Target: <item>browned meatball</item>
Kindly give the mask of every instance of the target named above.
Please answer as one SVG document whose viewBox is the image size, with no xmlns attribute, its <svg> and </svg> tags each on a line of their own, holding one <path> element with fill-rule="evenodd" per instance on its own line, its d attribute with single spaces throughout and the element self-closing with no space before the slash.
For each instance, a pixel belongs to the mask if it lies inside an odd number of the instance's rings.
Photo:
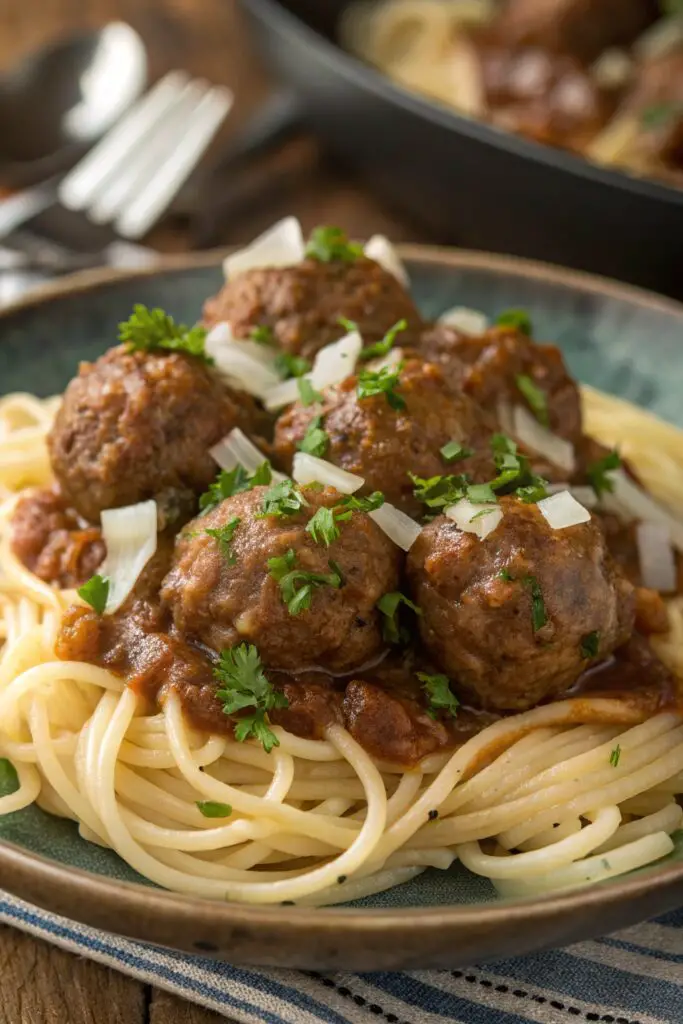
<svg viewBox="0 0 683 1024">
<path fill-rule="evenodd" d="M 453 386 L 459 381 L 461 388 L 483 407 L 495 413 L 498 404 L 502 399 L 511 404 L 526 404 L 527 400 L 519 387 L 520 376 L 529 378 L 545 395 L 549 429 L 575 444 L 580 440 L 582 429 L 581 403 L 578 387 L 568 372 L 561 352 L 555 345 L 536 343 L 523 332 L 507 327 L 494 327 L 480 336 L 469 336 L 454 328 L 436 324 L 422 334 L 421 346 L 426 358 L 444 365 Z"/>
<path fill-rule="evenodd" d="M 178 353 L 132 351 L 119 347 L 109 351 L 94 363 L 82 363 L 77 377 L 70 382 L 47 441 L 53 470 L 66 500 L 85 518 L 96 523 L 103 509 L 123 506 L 154 497 L 159 503 L 163 523 L 193 514 L 196 496 L 216 477 L 216 465 L 207 450 L 235 426 L 248 430 L 254 421 L 254 406 L 248 396 L 231 392 L 200 360 Z"/>
<path fill-rule="evenodd" d="M 83 583 L 93 574 L 104 559 L 105 549 L 100 529 L 82 520 L 74 510 L 69 508 L 61 495 L 53 489 L 31 491 L 20 498 L 12 517 L 12 550 L 24 565 L 38 577 L 61 588 L 70 588 Z"/>
<path fill-rule="evenodd" d="M 409 294 L 395 278 L 372 260 L 361 258 L 351 262 L 341 261 L 323 262 L 308 258 L 295 267 L 250 270 L 229 281 L 217 295 L 205 304 L 204 321 L 207 326 L 229 320 L 236 336 L 247 338 L 256 327 L 270 327 L 278 345 L 287 352 L 311 359 L 320 348 L 340 338 L 344 332 L 338 319 L 345 318 L 356 323 L 366 343 L 377 341 L 398 321 L 405 319 L 411 332 L 417 332 L 423 322 Z"/>
<path fill-rule="evenodd" d="M 596 657 L 603 659 L 630 637 L 634 619 L 633 588 L 615 566 L 596 520 L 561 530 L 552 530 L 535 504 L 524 504 L 513 498 L 503 498 L 500 504 L 505 516 L 484 541 L 459 529 L 443 515 L 425 527 L 408 556 L 408 571 L 414 598 L 423 611 L 418 623 L 427 649 L 465 697 L 487 709 L 522 710 L 564 693 L 587 666 L 586 650 L 596 650 Z"/>
<path fill-rule="evenodd" d="M 176 628 L 184 635 L 198 640 L 217 651 L 246 641 L 256 645 L 266 666 L 288 669 L 317 665 L 335 672 L 355 669 L 375 656 L 383 646 L 376 603 L 383 594 L 398 589 L 399 551 L 366 514 L 354 511 L 351 519 L 340 524 L 340 537 L 328 546 L 317 542 L 305 528 L 319 507 L 334 507 L 342 498 L 333 490 L 303 489 L 307 505 L 291 517 L 261 516 L 266 488 L 258 487 L 228 499 L 210 513 L 191 522 L 179 537 L 174 564 L 162 587 L 162 600 L 171 611 Z M 326 580 L 312 586 L 310 606 L 293 614 L 286 603 L 287 593 L 267 561 L 288 558 L 288 564 L 279 563 L 283 572 L 315 573 Z M 218 529 L 238 518 L 231 545 L 231 558 L 206 530 Z M 304 576 L 293 580 L 296 591 L 307 582 Z M 341 586 L 335 586 L 331 581 L 340 570 Z"/>
<path fill-rule="evenodd" d="M 473 480 L 480 482 L 496 476 L 487 442 L 494 429 L 484 412 L 466 396 L 452 391 L 441 367 L 409 357 L 400 373 L 397 393 L 405 403 L 405 408 L 394 409 L 384 393 L 363 399 L 358 396 L 358 376 L 350 377 L 326 393 L 324 404 L 305 407 L 298 401 L 278 419 L 275 432 L 275 450 L 283 465 L 290 466 L 298 445 L 314 417 L 321 416 L 329 442 L 324 458 L 342 468 L 365 478 L 364 493 L 380 490 L 387 500 L 408 513 L 417 516 L 424 510 L 422 504 L 414 498 L 409 472 L 424 478 L 445 474 L 468 472 Z M 458 441 L 474 450 L 476 455 L 450 465 L 439 452 L 448 441 Z"/>
</svg>

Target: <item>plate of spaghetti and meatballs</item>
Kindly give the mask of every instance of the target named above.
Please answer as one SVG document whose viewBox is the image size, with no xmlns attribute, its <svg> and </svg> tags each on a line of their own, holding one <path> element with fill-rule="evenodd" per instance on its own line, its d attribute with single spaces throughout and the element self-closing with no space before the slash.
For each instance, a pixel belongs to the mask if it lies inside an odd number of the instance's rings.
<svg viewBox="0 0 683 1024">
<path fill-rule="evenodd" d="M 290 216 L 237 252 L 174 269 L 67 282 L 0 315 L 0 861 L 3 887 L 88 922 L 181 948 L 208 949 L 231 960 L 305 966 L 449 966 L 596 934 L 679 903 L 683 889 L 683 446 L 675 359 L 683 325 L 680 306 L 596 279 L 500 257 L 394 246 L 382 235 L 356 242 L 338 227 L 320 226 L 307 236 Z"/>
</svg>

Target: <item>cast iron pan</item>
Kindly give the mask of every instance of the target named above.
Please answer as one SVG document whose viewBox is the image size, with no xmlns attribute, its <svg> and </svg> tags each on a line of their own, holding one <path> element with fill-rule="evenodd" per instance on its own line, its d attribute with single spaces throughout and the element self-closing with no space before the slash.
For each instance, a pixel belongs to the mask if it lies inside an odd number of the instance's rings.
<svg viewBox="0 0 683 1024">
<path fill-rule="evenodd" d="M 683 298 L 683 191 L 593 166 L 582 159 L 469 120 L 401 88 L 335 45 L 335 27 L 348 0 L 241 0 L 259 49 L 282 83 L 292 88 L 302 102 L 304 117 L 334 155 L 359 169 L 377 193 L 415 217 L 440 242 L 531 257 L 595 272 Z"/>
</svg>

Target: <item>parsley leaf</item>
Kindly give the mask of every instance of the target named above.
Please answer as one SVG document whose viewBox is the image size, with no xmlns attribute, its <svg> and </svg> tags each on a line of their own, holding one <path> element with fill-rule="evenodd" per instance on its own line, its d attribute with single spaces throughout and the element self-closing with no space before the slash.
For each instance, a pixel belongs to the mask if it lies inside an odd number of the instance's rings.
<svg viewBox="0 0 683 1024">
<path fill-rule="evenodd" d="M 285 555 L 268 559 L 269 574 L 279 583 L 283 601 L 287 607 L 290 615 L 295 616 L 310 608 L 314 587 L 329 586 L 339 590 L 344 581 L 342 572 L 334 562 L 329 563 L 331 570 L 330 574 L 319 574 L 309 572 L 296 568 L 296 556 L 293 549 L 289 549 Z"/>
<path fill-rule="evenodd" d="M 421 478 L 410 472 L 408 473 L 414 485 L 413 495 L 431 509 L 442 509 L 454 504 L 465 496 L 469 481 L 465 475 L 451 475 L 435 476 L 431 478 Z"/>
<path fill-rule="evenodd" d="M 609 471 L 617 469 L 622 465 L 622 461 L 618 451 L 613 450 L 601 459 L 589 465 L 586 471 L 589 481 L 598 499 L 605 493 L 614 491 L 614 484 L 612 478 L 608 475 Z"/>
<path fill-rule="evenodd" d="M 232 809 L 231 805 L 214 801 L 201 801 L 196 801 L 196 806 L 204 817 L 209 818 L 224 818 L 229 817 L 232 813 Z"/>
<path fill-rule="evenodd" d="M 512 308 L 504 311 L 499 314 L 495 322 L 497 326 L 514 328 L 530 337 L 533 337 L 533 331 L 532 322 L 529 313 L 523 309 L 516 309 Z"/>
<path fill-rule="evenodd" d="M 382 340 L 373 344 L 364 347 L 359 354 L 359 359 L 364 361 L 376 357 L 380 357 L 387 354 L 392 348 L 399 333 L 405 331 L 408 325 L 406 320 L 402 319 L 395 324 L 387 331 Z"/>
<path fill-rule="evenodd" d="M 236 494 L 250 490 L 257 486 L 269 484 L 273 478 L 270 464 L 267 460 L 250 476 L 240 464 L 230 471 L 221 470 L 216 479 L 199 499 L 199 507 L 202 512 L 207 512 L 220 505 L 222 501 Z"/>
<path fill-rule="evenodd" d="M 497 573 L 498 577 L 506 582 L 514 582 L 515 578 L 510 572 L 507 568 L 503 568 Z"/>
<path fill-rule="evenodd" d="M 231 543 L 236 529 L 241 521 L 240 517 L 232 517 L 229 522 L 218 528 L 212 529 L 205 529 L 205 533 L 217 540 L 222 554 L 226 558 L 228 565 L 234 565 L 236 561 L 236 557 L 231 547 Z"/>
<path fill-rule="evenodd" d="M 312 366 L 309 360 L 301 356 L 293 355 L 286 352 L 282 352 L 277 355 L 274 364 L 275 371 L 284 379 L 288 379 L 294 377 L 300 377 L 311 370 Z"/>
<path fill-rule="evenodd" d="M 609 764 L 614 768 L 618 767 L 620 761 L 621 753 L 621 748 L 618 743 L 617 746 L 611 751 L 609 760 Z"/>
<path fill-rule="evenodd" d="M 274 345 L 274 336 L 272 328 L 266 325 L 258 325 L 253 328 L 250 333 L 250 340 L 263 345 L 270 346 Z"/>
<path fill-rule="evenodd" d="M 384 394 L 387 402 L 392 409 L 399 411 L 406 408 L 406 401 L 395 390 L 399 383 L 400 373 L 403 368 L 403 362 L 394 367 L 385 366 L 376 371 L 366 370 L 361 370 L 358 376 L 357 393 L 360 399 L 368 398 Z"/>
<path fill-rule="evenodd" d="M 306 246 L 305 254 L 306 258 L 313 259 L 323 262 L 329 262 L 337 260 L 347 262 L 352 262 L 364 256 L 363 247 L 360 243 L 350 242 L 345 232 L 341 228 L 330 226 L 319 226 L 312 231 Z"/>
<path fill-rule="evenodd" d="M 253 645 L 242 642 L 239 646 L 221 651 L 219 663 L 214 669 L 214 675 L 222 685 L 216 692 L 217 698 L 224 702 L 223 711 L 227 716 L 246 709 L 255 709 L 249 714 L 238 719 L 235 724 L 235 737 L 240 743 L 251 737 L 258 739 L 268 754 L 280 742 L 268 725 L 267 711 L 288 706 L 287 698 L 273 687 L 265 675 L 257 648 Z"/>
<path fill-rule="evenodd" d="M 129 319 L 119 324 L 119 340 L 127 345 L 129 351 L 149 351 L 157 349 L 182 352 L 198 358 L 207 363 L 214 362 L 205 352 L 206 329 L 200 326 L 190 328 L 183 324 L 177 324 L 172 317 L 159 308 L 150 309 L 142 304 L 135 304 L 133 313 Z"/>
<path fill-rule="evenodd" d="M 96 573 L 85 583 L 77 589 L 78 595 L 99 615 L 103 615 L 106 605 L 110 587 L 110 580 Z"/>
<path fill-rule="evenodd" d="M 286 479 L 272 487 L 264 494 L 262 507 L 264 516 L 288 517 L 298 513 L 309 504 L 303 494 L 291 479 Z"/>
<path fill-rule="evenodd" d="M 518 498 L 524 503 L 535 503 L 548 496 L 547 481 L 543 478 L 535 474 L 531 474 L 532 483 L 526 486 L 516 488 L 515 493 Z"/>
<path fill-rule="evenodd" d="M 316 543 L 323 544 L 328 547 L 340 537 L 340 530 L 335 519 L 335 514 L 336 510 L 323 506 L 318 509 L 307 525 L 306 530 L 313 538 Z"/>
<path fill-rule="evenodd" d="M 303 406 L 307 407 L 312 404 L 324 401 L 324 396 L 314 388 L 309 379 L 303 377 L 299 377 L 297 383 L 300 399 Z"/>
<path fill-rule="evenodd" d="M 545 427 L 549 427 L 549 417 L 546 394 L 529 375 L 519 374 L 514 378 L 518 389 L 524 397 L 536 419 Z"/>
<path fill-rule="evenodd" d="M 641 111 L 640 118 L 640 122 L 642 127 L 647 130 L 654 130 L 665 127 L 671 122 L 683 117 L 683 103 L 679 101 L 664 101 L 647 106 Z"/>
<path fill-rule="evenodd" d="M 459 442 L 454 440 L 447 443 L 440 449 L 440 453 L 444 460 L 448 462 L 460 461 L 474 454 L 473 450 L 464 446 Z"/>
<path fill-rule="evenodd" d="M 496 495 L 491 484 L 487 483 L 477 484 L 468 485 L 466 489 L 466 497 L 474 504 L 481 504 L 498 501 Z"/>
<path fill-rule="evenodd" d="M 516 443 L 504 434 L 495 434 L 491 439 L 494 463 L 499 472 L 497 477 L 491 483 L 492 489 L 503 494 L 509 493 L 514 488 L 515 495 L 526 503 L 536 502 L 547 496 L 546 481 L 538 475 L 532 472 L 529 459 L 518 452 Z"/>
<path fill-rule="evenodd" d="M 348 333 L 352 333 L 358 331 L 358 326 L 357 322 L 353 321 L 342 316 L 337 318 L 337 323 L 345 329 Z"/>
<path fill-rule="evenodd" d="M 19 779 L 15 768 L 11 761 L 4 757 L 0 757 L 0 797 L 8 796 L 15 792 L 19 789 Z"/>
<path fill-rule="evenodd" d="M 597 656 L 600 642 L 600 633 L 596 630 L 585 635 L 581 638 L 580 645 L 581 656 L 585 659 L 591 659 Z"/>
<path fill-rule="evenodd" d="M 548 618 L 540 585 L 536 577 L 532 575 L 527 575 L 522 578 L 521 582 L 530 589 L 532 606 L 532 625 L 535 633 L 544 627 L 548 621 Z"/>
<path fill-rule="evenodd" d="M 337 518 L 341 520 L 346 520 L 350 519 L 353 511 L 357 511 L 366 513 L 377 510 L 385 504 L 385 496 L 380 491 L 376 491 L 365 497 L 361 497 L 354 495 L 348 495 L 342 498 L 340 505 L 336 510 Z"/>
<path fill-rule="evenodd" d="M 450 683 L 448 677 L 440 674 L 430 675 L 426 673 L 418 672 L 417 677 L 422 684 L 422 688 L 428 696 L 429 704 L 428 715 L 435 720 L 438 716 L 438 711 L 442 709 L 450 713 L 451 717 L 456 717 L 459 701 L 450 689 Z"/>
<path fill-rule="evenodd" d="M 297 449 L 301 451 L 317 457 L 323 457 L 327 450 L 329 443 L 329 437 L 322 425 L 322 416 L 316 416 L 310 423 L 302 440 L 297 443 Z"/>
<path fill-rule="evenodd" d="M 385 641 L 392 644 L 397 644 L 410 639 L 410 633 L 399 625 L 399 609 L 402 604 L 418 615 L 422 614 L 421 609 L 408 598 L 400 592 L 391 592 L 383 595 L 377 603 L 377 608 L 385 618 L 383 622 L 383 636 Z"/>
</svg>

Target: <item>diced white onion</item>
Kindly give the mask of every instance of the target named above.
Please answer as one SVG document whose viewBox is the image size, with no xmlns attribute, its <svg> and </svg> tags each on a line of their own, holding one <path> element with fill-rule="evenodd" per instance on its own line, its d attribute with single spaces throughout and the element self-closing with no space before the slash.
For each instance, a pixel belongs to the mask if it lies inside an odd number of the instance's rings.
<svg viewBox="0 0 683 1024">
<path fill-rule="evenodd" d="M 631 479 L 623 469 L 615 469 L 611 475 L 614 489 L 610 496 L 619 509 L 633 518 L 662 525 L 668 528 L 671 542 L 678 550 L 683 552 L 683 523 L 656 501 Z"/>
<path fill-rule="evenodd" d="M 643 521 L 636 525 L 636 536 L 642 582 L 645 587 L 662 592 L 671 592 L 677 590 L 677 570 L 668 527 L 664 524 Z"/>
<path fill-rule="evenodd" d="M 225 345 L 236 345 L 266 367 L 273 367 L 277 358 L 278 350 L 270 345 L 262 344 L 249 340 L 236 338 L 233 331 L 232 326 L 229 322 L 225 321 L 214 325 L 208 333 L 206 339 L 207 354 L 213 356 L 216 351 L 220 352 L 221 347 Z"/>
<path fill-rule="evenodd" d="M 337 341 L 327 345 L 317 353 L 310 376 L 310 380 L 314 388 L 319 389 L 339 383 L 354 373 L 357 360 L 363 345 L 362 339 L 358 331 L 352 331 Z"/>
<path fill-rule="evenodd" d="M 404 350 L 399 347 L 392 347 L 386 355 L 378 357 L 366 363 L 367 369 L 377 372 L 384 368 L 392 369 L 399 365 L 404 360 Z"/>
<path fill-rule="evenodd" d="M 273 412 L 297 401 L 299 397 L 298 378 L 292 378 L 282 381 L 272 387 L 264 394 L 263 401 L 266 409 Z M 307 376 L 310 381 L 310 375 L 305 375 Z"/>
<path fill-rule="evenodd" d="M 354 494 L 364 483 L 364 478 L 346 471 L 327 461 L 303 452 L 297 452 L 294 457 L 292 475 L 294 480 L 301 485 L 316 483 L 332 487 L 344 494 Z"/>
<path fill-rule="evenodd" d="M 408 552 L 421 532 L 421 526 L 404 513 L 386 501 L 381 507 L 368 513 L 370 517 L 396 545 Z"/>
<path fill-rule="evenodd" d="M 279 221 L 271 228 L 256 238 L 250 245 L 230 255 L 224 260 L 223 269 L 226 280 L 230 280 L 251 269 L 286 267 L 292 266 L 302 261 L 305 255 L 305 246 L 301 226 L 297 218 L 290 216 Z"/>
<path fill-rule="evenodd" d="M 250 440 L 239 428 L 234 428 L 230 433 L 208 451 L 211 456 L 222 469 L 230 471 L 241 465 L 248 473 L 252 474 L 268 459 Z M 277 483 L 285 479 L 284 475 L 272 469 L 272 480 Z"/>
<path fill-rule="evenodd" d="M 512 433 L 527 447 L 546 458 L 555 465 L 570 473 L 575 469 L 575 458 L 574 449 L 571 443 L 549 431 L 523 406 L 517 404 L 512 411 L 513 429 Z"/>
<path fill-rule="evenodd" d="M 255 397 L 261 399 L 280 384 L 280 378 L 274 367 L 274 357 L 269 353 L 260 351 L 264 347 L 250 341 L 238 341 L 233 339 L 230 327 L 226 324 L 220 324 L 207 335 L 205 348 L 207 353 L 214 361 L 217 370 L 227 382 Z"/>
<path fill-rule="evenodd" d="M 102 535 L 106 546 L 106 559 L 99 573 L 109 579 L 109 589 L 104 613 L 110 614 L 118 610 L 132 591 L 144 567 L 157 550 L 157 501 L 150 500 L 121 508 L 103 510 L 101 514 Z"/>
<path fill-rule="evenodd" d="M 501 430 L 506 434 L 511 436 L 514 432 L 514 424 L 511 407 L 508 402 L 502 400 L 497 403 L 497 417 Z"/>
<path fill-rule="evenodd" d="M 626 84 L 634 74 L 634 63 L 630 55 L 624 50 L 617 48 L 610 48 L 602 53 L 593 65 L 591 69 L 592 78 L 598 86 L 608 89 L 618 88 Z"/>
<path fill-rule="evenodd" d="M 559 530 L 591 521 L 590 513 L 567 489 L 540 500 L 537 504 L 538 508 L 552 529 Z"/>
<path fill-rule="evenodd" d="M 576 500 L 587 509 L 596 509 L 600 504 L 600 502 L 591 486 L 585 485 L 571 485 L 566 481 L 561 483 L 547 483 L 546 490 L 552 495 L 565 491 L 569 491 Z"/>
<path fill-rule="evenodd" d="M 460 530 L 476 535 L 480 540 L 484 540 L 499 524 L 503 517 L 503 511 L 497 503 L 487 503 L 475 504 L 465 498 L 455 504 L 446 508 L 443 513 L 449 518 L 454 521 Z"/>
<path fill-rule="evenodd" d="M 457 306 L 446 311 L 439 317 L 437 323 L 454 328 L 468 335 L 478 336 L 484 333 L 490 324 L 488 318 L 483 312 L 465 307 Z"/>
<path fill-rule="evenodd" d="M 375 261 L 407 288 L 410 284 L 409 276 L 403 263 L 390 241 L 384 235 L 373 235 L 364 247 L 365 256 Z"/>
</svg>

